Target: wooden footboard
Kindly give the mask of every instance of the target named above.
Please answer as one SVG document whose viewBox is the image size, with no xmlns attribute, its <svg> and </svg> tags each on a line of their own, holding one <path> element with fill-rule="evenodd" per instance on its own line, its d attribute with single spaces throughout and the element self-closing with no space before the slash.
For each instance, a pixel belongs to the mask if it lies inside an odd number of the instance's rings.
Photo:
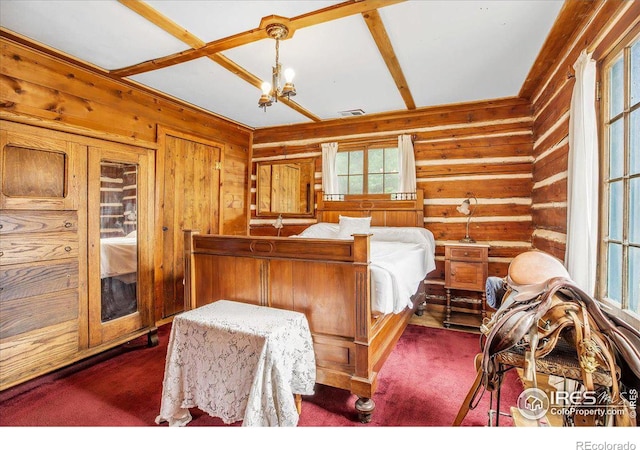
<svg viewBox="0 0 640 450">
<path fill-rule="evenodd" d="M 376 389 L 378 372 L 404 330 L 410 317 L 424 298 L 423 286 L 414 298 L 414 308 L 401 313 L 372 318 L 370 304 L 369 235 L 355 235 L 353 241 L 339 240 L 200 235 L 192 231 L 185 231 L 185 301 L 190 309 L 224 299 L 303 312 L 307 317 L 313 337 L 316 358 L 318 383 L 348 390 L 359 397 L 356 407 L 359 411 L 362 421 L 369 421 L 374 407 L 372 399 Z"/>
</svg>

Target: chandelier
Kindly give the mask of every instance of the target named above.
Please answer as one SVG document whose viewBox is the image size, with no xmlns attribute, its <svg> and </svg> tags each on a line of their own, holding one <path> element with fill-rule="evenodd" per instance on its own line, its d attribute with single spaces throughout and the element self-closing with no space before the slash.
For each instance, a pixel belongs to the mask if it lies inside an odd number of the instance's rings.
<svg viewBox="0 0 640 450">
<path fill-rule="evenodd" d="M 295 74 L 292 68 L 287 68 L 283 74 L 281 65 L 279 61 L 279 41 L 287 37 L 289 30 L 284 24 L 271 24 L 266 27 L 267 34 L 276 41 L 275 65 L 272 69 L 272 84 L 266 81 L 261 84 L 262 94 L 257 105 L 265 111 L 267 107 L 278 101 L 278 97 L 284 97 L 289 98 L 296 95 L 296 91 L 292 81 Z M 284 76 L 285 84 L 281 87 L 282 76 Z"/>
</svg>

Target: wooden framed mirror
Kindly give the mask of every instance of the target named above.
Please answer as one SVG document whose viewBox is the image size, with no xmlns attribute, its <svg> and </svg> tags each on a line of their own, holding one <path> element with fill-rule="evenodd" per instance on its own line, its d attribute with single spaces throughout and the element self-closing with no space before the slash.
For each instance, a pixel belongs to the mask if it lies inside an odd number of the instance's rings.
<svg viewBox="0 0 640 450">
<path fill-rule="evenodd" d="M 289 160 L 262 162 L 257 163 L 256 171 L 257 177 L 257 216 L 312 216 L 314 212 L 314 189 L 315 163 L 313 159 L 298 159 L 296 160 Z"/>
</svg>

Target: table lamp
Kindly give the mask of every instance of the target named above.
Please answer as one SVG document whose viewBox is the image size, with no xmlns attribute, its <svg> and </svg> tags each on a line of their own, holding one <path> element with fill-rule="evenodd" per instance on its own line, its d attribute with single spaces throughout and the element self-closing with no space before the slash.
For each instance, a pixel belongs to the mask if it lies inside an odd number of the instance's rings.
<svg viewBox="0 0 640 450">
<path fill-rule="evenodd" d="M 471 218 L 477 206 L 478 202 L 475 196 L 471 195 L 470 198 L 466 199 L 455 209 L 460 213 L 468 216 L 466 227 L 466 233 L 464 238 L 459 241 L 465 243 L 472 243 L 477 242 L 469 236 L 469 227 Z M 471 208 L 471 199 L 475 200 L 475 205 Z"/>
</svg>

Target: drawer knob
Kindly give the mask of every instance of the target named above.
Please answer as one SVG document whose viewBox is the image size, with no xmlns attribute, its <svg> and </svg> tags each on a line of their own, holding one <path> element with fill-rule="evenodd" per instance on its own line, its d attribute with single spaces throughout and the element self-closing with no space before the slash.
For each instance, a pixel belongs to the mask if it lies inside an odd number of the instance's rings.
<svg viewBox="0 0 640 450">
<path fill-rule="evenodd" d="M 3 256 L 4 252 L 3 254 L 3 251 L 0 251 L 0 256 Z"/>
<path fill-rule="evenodd" d="M 65 228 L 69 228 L 72 227 L 72 223 L 70 222 L 65 222 L 64 226 Z"/>
<path fill-rule="evenodd" d="M 69 252 L 73 249 L 69 246 L 67 246 L 63 249 L 67 252 Z"/>
<path fill-rule="evenodd" d="M 468 256 L 469 254 L 470 253 L 466 252 L 465 251 L 464 256 Z"/>
</svg>

